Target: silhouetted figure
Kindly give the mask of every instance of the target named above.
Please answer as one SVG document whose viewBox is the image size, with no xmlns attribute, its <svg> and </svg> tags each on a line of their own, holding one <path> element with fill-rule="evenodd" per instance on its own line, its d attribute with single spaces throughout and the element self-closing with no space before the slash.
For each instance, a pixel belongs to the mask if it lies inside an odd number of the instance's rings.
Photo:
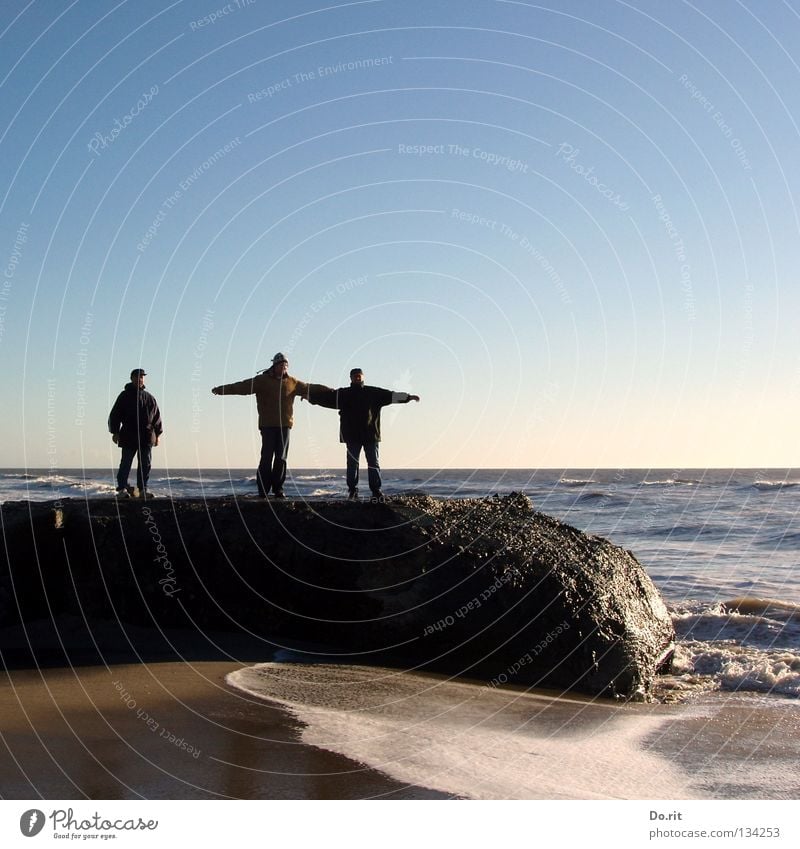
<svg viewBox="0 0 800 849">
<path fill-rule="evenodd" d="M 381 407 L 394 403 L 406 403 L 420 400 L 418 396 L 365 385 L 363 369 L 355 368 L 350 371 L 351 386 L 333 390 L 315 392 L 310 399 L 311 403 L 339 410 L 340 420 L 340 441 L 346 445 L 347 457 L 346 479 L 348 488 L 348 497 L 352 500 L 358 499 L 359 463 L 361 450 L 363 449 L 368 468 L 368 482 L 373 498 L 382 499 L 382 483 L 379 464 L 380 420 Z"/>
<path fill-rule="evenodd" d="M 212 393 L 216 395 L 244 395 L 255 394 L 258 413 L 258 424 L 262 439 L 261 455 L 256 477 L 259 495 L 266 498 L 271 490 L 276 498 L 285 498 L 283 487 L 287 470 L 287 462 L 291 429 L 293 425 L 293 403 L 295 397 L 308 398 L 310 390 L 332 391 L 327 387 L 311 384 L 298 380 L 288 374 L 288 359 L 281 353 L 277 353 L 273 358 L 271 367 L 252 378 L 212 388 Z"/>
<path fill-rule="evenodd" d="M 145 371 L 140 368 L 131 371 L 130 380 L 118 397 L 109 415 L 108 428 L 114 442 L 121 447 L 122 453 L 117 478 L 117 497 L 128 498 L 135 494 L 146 499 L 148 481 L 151 468 L 151 451 L 153 446 L 157 446 L 162 432 L 162 421 L 158 405 L 153 395 L 146 391 L 144 383 Z M 137 475 L 137 490 L 132 490 L 127 484 L 133 460 L 138 453 Z"/>
</svg>

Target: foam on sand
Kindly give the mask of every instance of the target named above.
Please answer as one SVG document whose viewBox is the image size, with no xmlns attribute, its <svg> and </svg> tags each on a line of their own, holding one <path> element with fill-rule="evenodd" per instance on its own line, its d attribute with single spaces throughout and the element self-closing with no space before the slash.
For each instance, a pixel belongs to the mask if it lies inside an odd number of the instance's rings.
<svg viewBox="0 0 800 849">
<path fill-rule="evenodd" d="M 475 683 L 455 682 L 439 677 L 370 667 L 268 663 L 231 673 L 226 679 L 229 685 L 288 707 L 305 725 L 302 742 L 346 756 L 401 781 L 475 799 L 579 799 L 696 798 L 686 774 L 670 760 L 646 750 L 641 742 L 671 721 L 661 708 L 648 705 L 626 705 L 497 689 Z"/>
</svg>

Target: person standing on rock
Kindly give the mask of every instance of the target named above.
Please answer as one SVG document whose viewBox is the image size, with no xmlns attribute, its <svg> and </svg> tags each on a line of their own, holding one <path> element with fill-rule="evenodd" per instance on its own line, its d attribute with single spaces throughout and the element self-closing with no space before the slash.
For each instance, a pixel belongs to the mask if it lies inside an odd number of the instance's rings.
<svg viewBox="0 0 800 849">
<path fill-rule="evenodd" d="M 255 394 L 258 414 L 258 424 L 262 440 L 260 460 L 256 476 L 259 496 L 266 498 L 271 490 L 275 498 L 285 498 L 283 487 L 287 470 L 287 462 L 291 429 L 293 425 L 293 403 L 295 397 L 308 398 L 310 392 L 332 392 L 329 387 L 304 382 L 288 375 L 288 359 L 280 351 L 272 358 L 272 366 L 252 378 L 229 384 L 214 387 L 211 392 L 216 395 L 246 395 Z"/>
<path fill-rule="evenodd" d="M 122 450 L 120 465 L 117 475 L 117 497 L 128 498 L 134 495 L 144 498 L 148 497 L 147 488 L 151 465 L 151 451 L 153 446 L 157 446 L 162 432 L 162 422 L 159 407 L 153 395 L 146 391 L 144 383 L 146 372 L 139 367 L 130 373 L 130 380 L 116 400 L 109 415 L 108 428 L 113 440 Z M 138 453 L 137 490 L 132 490 L 127 484 L 133 460 Z"/>
<path fill-rule="evenodd" d="M 368 469 L 368 481 L 373 499 L 383 500 L 379 460 L 379 443 L 381 439 L 380 422 L 381 407 L 394 403 L 419 402 L 419 396 L 365 385 L 363 369 L 353 368 L 350 372 L 351 386 L 325 392 L 315 393 L 310 399 L 311 403 L 339 410 L 340 420 L 340 441 L 346 445 L 346 478 L 349 500 L 358 500 L 359 463 L 360 454 L 363 449 Z"/>
</svg>

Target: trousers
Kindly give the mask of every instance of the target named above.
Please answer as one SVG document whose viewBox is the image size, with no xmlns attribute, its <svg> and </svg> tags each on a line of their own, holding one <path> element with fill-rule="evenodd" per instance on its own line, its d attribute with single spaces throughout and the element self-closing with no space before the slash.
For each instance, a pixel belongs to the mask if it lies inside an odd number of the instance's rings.
<svg viewBox="0 0 800 849">
<path fill-rule="evenodd" d="M 379 492 L 382 484 L 379 462 L 379 442 L 346 442 L 347 456 L 347 465 L 346 478 L 348 489 L 352 491 L 357 489 L 359 477 L 359 460 L 362 447 L 368 468 L 368 481 L 371 492 Z"/>
<path fill-rule="evenodd" d="M 287 462 L 290 438 L 290 427 L 265 427 L 260 429 L 262 444 L 259 466 L 257 472 L 257 482 L 259 495 L 267 496 L 271 488 L 275 494 L 282 491 L 287 469 Z"/>
<path fill-rule="evenodd" d="M 122 447 L 121 461 L 117 475 L 117 489 L 121 490 L 127 488 L 129 475 L 134 458 L 138 453 L 137 486 L 141 491 L 146 489 L 151 469 L 152 445 L 142 443 L 137 447 Z"/>
</svg>

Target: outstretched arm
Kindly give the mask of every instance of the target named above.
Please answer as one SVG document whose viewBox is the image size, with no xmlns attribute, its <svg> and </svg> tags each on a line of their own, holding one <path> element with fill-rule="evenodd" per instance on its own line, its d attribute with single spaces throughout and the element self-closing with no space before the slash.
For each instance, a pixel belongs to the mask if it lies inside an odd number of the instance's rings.
<svg viewBox="0 0 800 849">
<path fill-rule="evenodd" d="M 252 394 L 256 391 L 254 386 L 255 378 L 252 378 L 225 385 L 220 385 L 212 388 L 212 394 L 219 395 L 247 395 Z"/>
<path fill-rule="evenodd" d="M 413 401 L 417 402 L 420 400 L 419 396 L 410 394 L 403 392 L 394 392 L 393 390 L 392 395 L 391 403 L 408 403 L 409 401 Z"/>
<path fill-rule="evenodd" d="M 320 404 L 325 405 L 319 399 L 325 400 L 332 393 L 336 391 L 325 385 L 321 384 L 303 382 L 298 380 L 295 387 L 294 395 L 298 396 L 303 400 L 307 400 L 313 404 Z"/>
<path fill-rule="evenodd" d="M 338 409 L 338 394 L 337 390 L 331 388 L 320 384 L 310 384 L 307 399 L 311 404 L 320 406 L 331 409 Z"/>
</svg>

